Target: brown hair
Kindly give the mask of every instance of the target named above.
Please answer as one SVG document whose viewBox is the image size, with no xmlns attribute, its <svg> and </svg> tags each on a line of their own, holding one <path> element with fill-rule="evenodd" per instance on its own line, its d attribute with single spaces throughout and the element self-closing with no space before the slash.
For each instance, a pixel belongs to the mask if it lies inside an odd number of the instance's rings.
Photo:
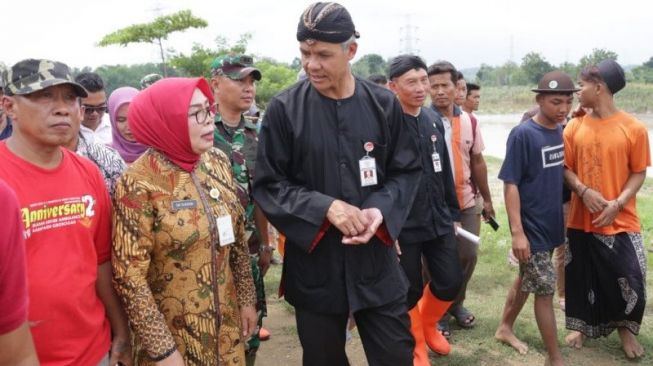
<svg viewBox="0 0 653 366">
<path fill-rule="evenodd" d="M 598 67 L 595 65 L 588 65 L 582 69 L 579 75 L 580 79 L 591 82 L 598 83 L 604 82 L 604 81 L 600 74 Z"/>
<path fill-rule="evenodd" d="M 427 75 L 430 76 L 439 74 L 450 73 L 451 80 L 455 85 L 458 80 L 458 72 L 454 66 L 450 62 L 446 61 L 438 61 L 431 65 L 430 65 L 427 71 Z"/>
</svg>

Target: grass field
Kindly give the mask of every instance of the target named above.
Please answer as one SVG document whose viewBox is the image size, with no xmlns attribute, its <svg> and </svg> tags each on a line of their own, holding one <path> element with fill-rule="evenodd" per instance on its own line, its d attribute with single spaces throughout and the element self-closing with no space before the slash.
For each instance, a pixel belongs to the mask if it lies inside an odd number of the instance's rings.
<svg viewBox="0 0 653 366">
<path fill-rule="evenodd" d="M 531 88 L 526 86 L 486 87 L 482 86 L 480 111 L 484 114 L 503 113 L 521 113 L 533 107 L 534 103 L 534 93 L 530 91 Z M 616 104 L 622 109 L 630 113 L 653 113 L 653 104 L 651 96 L 653 96 L 653 84 L 631 83 L 616 95 Z"/>
<path fill-rule="evenodd" d="M 483 224 L 479 259 L 476 269 L 468 288 L 466 306 L 475 313 L 479 324 L 472 330 L 460 330 L 452 323 L 452 353 L 445 357 L 432 356 L 432 365 L 497 365 L 540 365 L 544 363 L 545 351 L 534 319 L 532 298 L 528 301 L 516 323 L 515 330 L 518 336 L 529 345 L 528 355 L 519 355 L 510 348 L 495 341 L 493 336 L 499 321 L 507 292 L 518 271 L 507 263 L 507 254 L 511 244 L 506 215 L 503 203 L 502 186 L 497 176 L 501 160 L 487 157 L 490 181 L 497 219 L 501 227 L 496 233 Z M 266 279 L 271 317 L 265 321 L 273 335 L 271 340 L 262 344 L 257 362 L 258 366 L 275 365 L 301 365 L 301 348 L 297 339 L 292 307 L 276 297 L 281 266 L 273 266 Z M 645 316 L 639 339 L 647 354 L 637 362 L 628 362 L 621 351 L 619 339 L 616 333 L 606 338 L 586 341 L 586 347 L 579 351 L 564 346 L 564 312 L 556 310 L 559 340 L 567 365 L 605 366 L 610 365 L 653 364 L 653 307 L 649 295 Z M 648 178 L 638 197 L 638 208 L 643 226 L 644 237 L 647 248 L 651 248 L 653 213 L 653 180 Z M 359 339 L 355 336 L 348 346 L 351 365 L 366 365 Z M 649 257 L 648 288 L 652 289 L 651 272 L 653 261 Z"/>
</svg>

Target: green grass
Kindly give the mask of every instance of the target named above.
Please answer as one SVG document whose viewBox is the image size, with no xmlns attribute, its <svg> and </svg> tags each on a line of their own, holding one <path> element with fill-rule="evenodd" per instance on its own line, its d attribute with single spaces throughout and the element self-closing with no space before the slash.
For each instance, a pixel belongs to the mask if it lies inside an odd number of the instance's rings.
<svg viewBox="0 0 653 366">
<path fill-rule="evenodd" d="M 477 326 L 472 330 L 462 330 L 452 323 L 452 353 L 445 357 L 432 356 L 432 363 L 439 365 L 524 365 L 543 364 L 546 353 L 534 318 L 532 296 L 527 302 L 515 325 L 516 334 L 529 345 L 529 353 L 525 356 L 519 355 L 509 347 L 494 341 L 494 333 L 499 322 L 508 289 L 517 274 L 517 269 L 508 265 L 507 256 L 511 243 L 506 214 L 503 202 L 502 183 L 496 178 L 501 164 L 501 159 L 486 157 L 490 182 L 495 210 L 500 227 L 496 233 L 487 225 L 483 225 L 481 235 L 482 239 L 479 250 L 479 260 L 474 274 L 469 284 L 465 305 L 474 312 L 478 320 Z M 559 343 L 568 365 L 584 365 L 593 366 L 634 364 L 624 358 L 616 332 L 606 338 L 587 341 L 584 350 L 577 351 L 564 346 L 564 337 L 567 333 L 564 327 L 564 314 L 557 309 L 557 298 L 554 303 L 558 325 Z M 653 236 L 653 179 L 648 178 L 638 196 L 638 210 L 643 228 L 644 241 L 647 248 L 651 248 L 651 240 Z M 653 365 L 653 308 L 649 295 L 642 329 L 638 338 L 646 350 L 646 355 L 636 364 Z M 280 274 L 280 266 L 273 266 L 266 277 L 267 294 L 276 296 Z M 648 288 L 650 294 L 653 284 L 653 260 L 648 258 Z M 289 312 L 293 308 L 286 303 L 282 302 Z"/>
<path fill-rule="evenodd" d="M 531 87 L 525 86 L 506 86 L 502 87 L 482 86 L 481 93 L 481 102 L 479 112 L 485 114 L 508 113 L 522 113 L 534 106 L 534 93 L 530 91 Z M 630 113 L 653 113 L 653 104 L 650 102 L 653 98 L 653 84 L 631 83 L 616 95 L 616 104 L 622 109 Z"/>
</svg>

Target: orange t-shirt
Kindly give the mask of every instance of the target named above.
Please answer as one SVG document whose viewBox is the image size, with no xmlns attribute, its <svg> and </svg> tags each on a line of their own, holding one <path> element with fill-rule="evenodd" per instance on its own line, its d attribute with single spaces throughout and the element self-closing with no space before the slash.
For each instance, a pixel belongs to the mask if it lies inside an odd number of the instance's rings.
<svg viewBox="0 0 653 366">
<path fill-rule="evenodd" d="M 565 156 L 565 166 L 576 174 L 583 184 L 601 193 L 606 200 L 613 200 L 617 198 L 631 174 L 644 171 L 651 164 L 647 129 L 644 124 L 625 112 L 620 111 L 605 119 L 598 119 L 588 116 L 572 119 L 564 130 Z M 624 204 L 624 208 L 617 216 L 612 225 L 601 227 L 594 227 L 591 222 L 601 213 L 591 214 L 577 195 L 573 193 L 568 223 L 569 228 L 607 235 L 612 235 L 623 232 L 640 232 L 640 224 L 636 209 L 636 201 L 634 197 Z"/>
</svg>

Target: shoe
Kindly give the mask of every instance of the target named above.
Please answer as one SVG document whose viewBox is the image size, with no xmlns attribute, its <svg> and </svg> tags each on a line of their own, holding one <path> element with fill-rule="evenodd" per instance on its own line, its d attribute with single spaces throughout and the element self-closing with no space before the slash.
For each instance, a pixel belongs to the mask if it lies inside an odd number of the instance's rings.
<svg viewBox="0 0 653 366">
<path fill-rule="evenodd" d="M 265 328 L 261 327 L 259 331 L 259 340 L 261 341 L 265 341 L 269 340 L 271 336 L 269 331 Z"/>
<path fill-rule="evenodd" d="M 450 353 L 451 347 L 447 340 L 437 329 L 437 324 L 444 314 L 446 313 L 453 301 L 444 301 L 439 299 L 432 294 L 427 283 L 424 289 L 423 295 L 418 303 L 422 319 L 422 324 L 426 343 L 432 351 L 440 355 L 446 355 Z"/>
<path fill-rule="evenodd" d="M 422 323 L 422 318 L 419 309 L 417 305 L 411 309 L 408 314 L 409 314 L 411 322 L 411 332 L 415 340 L 415 347 L 413 353 L 414 360 L 413 362 L 413 366 L 430 366 L 430 362 L 428 357 L 428 353 L 426 347 Z"/>
</svg>

